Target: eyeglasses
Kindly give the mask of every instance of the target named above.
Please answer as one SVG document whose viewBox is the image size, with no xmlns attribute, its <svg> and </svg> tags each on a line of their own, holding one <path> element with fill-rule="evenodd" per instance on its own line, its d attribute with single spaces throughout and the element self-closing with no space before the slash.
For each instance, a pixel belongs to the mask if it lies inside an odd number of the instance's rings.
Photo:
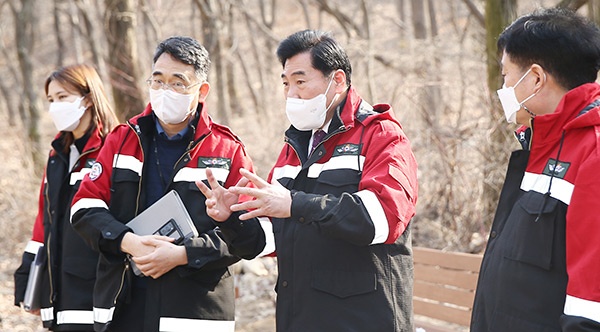
<svg viewBox="0 0 600 332">
<path fill-rule="evenodd" d="M 178 81 L 171 83 L 166 83 L 159 79 L 150 78 L 146 80 L 146 82 L 150 88 L 155 90 L 162 89 L 169 89 L 178 93 L 184 94 L 188 93 L 189 89 L 197 85 L 201 84 L 201 81 L 190 85 L 186 85 L 182 82 Z"/>
</svg>

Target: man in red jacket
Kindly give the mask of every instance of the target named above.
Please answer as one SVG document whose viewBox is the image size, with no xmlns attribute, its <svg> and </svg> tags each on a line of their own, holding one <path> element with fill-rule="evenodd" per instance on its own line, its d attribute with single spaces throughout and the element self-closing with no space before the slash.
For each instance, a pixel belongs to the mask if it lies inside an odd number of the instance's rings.
<svg viewBox="0 0 600 332">
<path fill-rule="evenodd" d="M 600 203 L 600 175 L 600 86 L 595 82 L 600 65 L 600 31 L 597 26 L 569 11 L 550 9 L 523 16 L 510 25 L 499 37 L 498 49 L 502 51 L 502 71 L 505 86 L 498 93 L 508 121 L 522 125 L 516 132 L 523 149 L 512 154 L 481 268 L 472 317 L 471 332 L 501 331 L 522 332 L 578 331 L 600 331 Z"/>
<path fill-rule="evenodd" d="M 252 163 L 239 139 L 227 128 L 211 121 L 205 102 L 210 87 L 207 81 L 210 62 L 206 49 L 192 38 L 176 36 L 162 41 L 156 49 L 151 75 L 148 81 L 150 102 L 144 111 L 118 127 L 109 135 L 89 175 L 85 177 L 73 201 L 71 211 L 73 227 L 92 248 L 100 252 L 94 298 L 94 319 L 97 331 L 234 331 L 234 297 L 233 280 L 228 267 L 242 258 L 252 258 L 263 250 L 265 235 L 257 221 L 240 222 L 236 212 L 217 225 L 206 213 L 205 198 L 195 185 L 194 181 L 206 179 L 207 170 L 211 170 L 217 181 L 226 188 L 243 179 L 239 172 L 240 168 L 252 168 Z M 176 245 L 164 237 L 135 235 L 125 224 L 172 189 L 178 192 L 200 235 Z M 133 275 L 126 256 L 131 258 L 146 277 Z"/>
<path fill-rule="evenodd" d="M 351 85 L 351 65 L 343 49 L 329 34 L 318 31 L 307 30 L 294 33 L 280 43 L 277 53 L 283 67 L 282 78 L 286 100 L 286 113 L 292 125 L 286 132 L 285 144 L 267 182 L 248 171 L 241 171 L 257 188 L 230 187 L 229 192 L 253 196 L 256 200 L 231 206 L 232 211 L 253 210 L 239 218 L 271 217 L 278 261 L 277 304 L 277 331 L 412 331 L 412 255 L 410 233 L 410 220 L 414 214 L 417 197 L 417 167 L 409 142 L 389 105 L 380 104 L 372 106 L 362 99 Z M 206 201 L 210 213 L 226 210 L 215 197 Z"/>
</svg>

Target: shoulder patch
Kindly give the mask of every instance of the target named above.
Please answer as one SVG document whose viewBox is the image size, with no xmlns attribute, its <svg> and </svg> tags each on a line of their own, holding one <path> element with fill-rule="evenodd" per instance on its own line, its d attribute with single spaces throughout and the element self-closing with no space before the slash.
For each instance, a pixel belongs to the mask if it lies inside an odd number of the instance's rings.
<svg viewBox="0 0 600 332">
<path fill-rule="evenodd" d="M 221 168 L 229 170 L 231 167 L 231 160 L 230 158 L 218 157 L 199 157 L 198 160 L 198 168 Z"/>
<path fill-rule="evenodd" d="M 94 181 L 99 178 L 102 173 L 102 165 L 98 162 L 94 162 L 94 163 L 91 168 L 91 170 L 89 174 L 90 179 L 93 181 Z"/>
</svg>

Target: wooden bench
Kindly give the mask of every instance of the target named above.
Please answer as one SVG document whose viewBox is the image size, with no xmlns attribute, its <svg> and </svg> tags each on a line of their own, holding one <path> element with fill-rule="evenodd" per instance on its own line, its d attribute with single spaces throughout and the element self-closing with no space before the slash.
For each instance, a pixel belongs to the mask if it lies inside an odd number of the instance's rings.
<svg viewBox="0 0 600 332">
<path fill-rule="evenodd" d="M 415 325 L 417 331 L 436 332 L 459 331 L 468 331 L 471 315 L 472 306 L 481 263 L 482 255 L 453 252 L 445 252 L 438 250 L 419 247 L 414 247 L 414 287 L 413 302 L 415 318 Z"/>
</svg>

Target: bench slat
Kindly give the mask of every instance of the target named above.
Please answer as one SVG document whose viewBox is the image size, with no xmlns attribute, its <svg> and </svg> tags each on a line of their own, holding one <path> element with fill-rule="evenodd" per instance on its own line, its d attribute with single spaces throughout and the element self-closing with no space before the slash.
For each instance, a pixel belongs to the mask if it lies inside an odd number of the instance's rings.
<svg viewBox="0 0 600 332">
<path fill-rule="evenodd" d="M 433 300 L 437 302 L 449 303 L 467 308 L 471 308 L 474 300 L 474 292 L 462 289 L 444 287 L 444 285 L 423 282 L 419 280 L 415 280 L 414 285 L 414 296 L 420 298 Z"/>
<path fill-rule="evenodd" d="M 470 326 L 471 310 L 462 310 L 458 308 L 446 306 L 439 304 L 431 303 L 427 302 L 417 299 L 413 299 L 413 305 L 415 313 L 425 316 L 461 325 L 466 326 Z"/>
<path fill-rule="evenodd" d="M 478 273 L 480 268 L 482 256 L 483 255 L 454 252 L 443 252 L 439 250 L 420 247 L 413 247 L 413 253 L 414 261 L 423 264 L 433 265 L 448 268 L 454 269 L 474 272 Z"/>
<path fill-rule="evenodd" d="M 414 269 L 414 279 L 424 281 L 452 286 L 469 290 L 474 290 L 476 286 L 478 275 L 469 272 L 444 269 L 434 266 L 422 265 L 415 262 Z"/>
</svg>

